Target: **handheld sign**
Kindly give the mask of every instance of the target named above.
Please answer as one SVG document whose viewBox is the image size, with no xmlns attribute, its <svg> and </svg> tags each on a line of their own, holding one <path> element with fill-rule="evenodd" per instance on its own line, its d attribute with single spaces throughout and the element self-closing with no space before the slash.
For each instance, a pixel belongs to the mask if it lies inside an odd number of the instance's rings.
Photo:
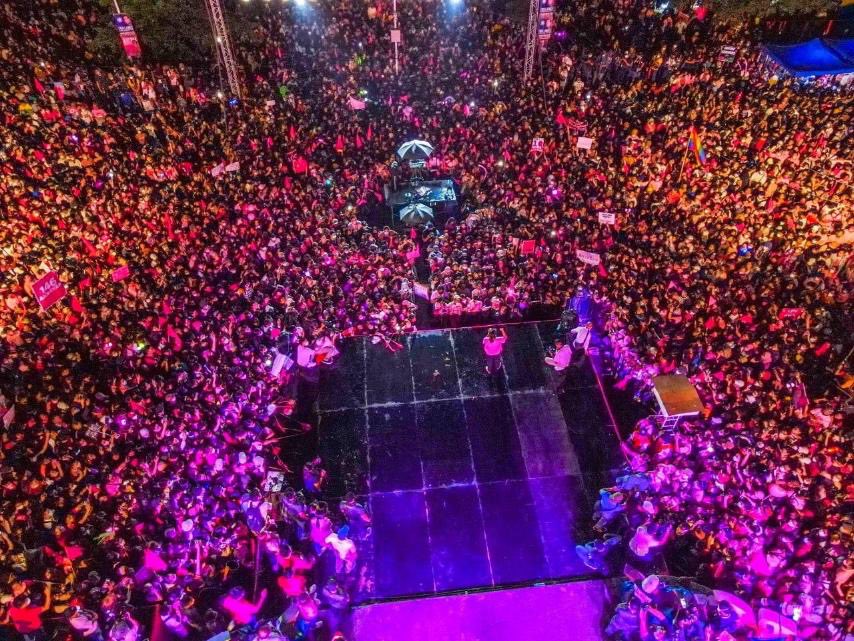
<svg viewBox="0 0 854 641">
<path fill-rule="evenodd" d="M 593 142 L 593 138 L 583 136 L 578 138 L 577 143 L 577 148 L 588 150 L 591 149 Z"/>
<path fill-rule="evenodd" d="M 600 264 L 601 258 L 598 253 L 590 252 L 582 250 L 576 250 L 576 257 L 583 263 L 595 266 Z"/>
<path fill-rule="evenodd" d="M 613 212 L 601 212 L 601 210 L 598 214 L 598 221 L 603 224 L 614 225 L 616 221 L 616 214 Z"/>
<path fill-rule="evenodd" d="M 111 277 L 114 282 L 119 282 L 129 277 L 130 273 L 129 265 L 125 265 L 112 272 Z"/>
<path fill-rule="evenodd" d="M 59 279 L 56 271 L 51 271 L 32 285 L 33 292 L 39 304 L 43 310 L 46 310 L 66 296 L 66 289 Z"/>
<path fill-rule="evenodd" d="M 534 138 L 531 145 L 531 152 L 542 152 L 544 148 L 544 138 Z"/>
</svg>

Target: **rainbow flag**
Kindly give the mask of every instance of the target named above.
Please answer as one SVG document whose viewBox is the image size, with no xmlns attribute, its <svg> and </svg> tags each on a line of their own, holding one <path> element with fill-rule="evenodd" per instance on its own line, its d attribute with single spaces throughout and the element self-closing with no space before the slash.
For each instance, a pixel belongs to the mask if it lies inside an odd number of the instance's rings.
<svg viewBox="0 0 854 641">
<path fill-rule="evenodd" d="M 688 148 L 693 150 L 698 163 L 704 165 L 707 160 L 706 153 L 699 136 L 694 127 L 691 127 L 688 143 Z"/>
</svg>

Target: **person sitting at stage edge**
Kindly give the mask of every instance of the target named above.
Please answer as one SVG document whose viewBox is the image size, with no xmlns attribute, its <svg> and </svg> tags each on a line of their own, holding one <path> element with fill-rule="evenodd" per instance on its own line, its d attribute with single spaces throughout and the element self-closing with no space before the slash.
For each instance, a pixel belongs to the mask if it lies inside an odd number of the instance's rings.
<svg viewBox="0 0 854 641">
<path fill-rule="evenodd" d="M 498 372 L 503 365 L 502 360 L 502 354 L 507 338 L 507 332 L 502 326 L 500 329 L 501 335 L 499 336 L 495 328 L 489 328 L 486 338 L 484 337 L 482 343 L 484 352 L 486 356 L 486 364 L 485 369 L 487 374 L 491 376 Z"/>
</svg>

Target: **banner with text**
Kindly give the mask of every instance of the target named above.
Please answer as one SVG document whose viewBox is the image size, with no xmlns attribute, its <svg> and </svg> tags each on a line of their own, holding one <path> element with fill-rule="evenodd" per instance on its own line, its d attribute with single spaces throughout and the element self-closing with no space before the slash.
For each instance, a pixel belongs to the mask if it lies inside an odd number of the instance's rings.
<svg viewBox="0 0 854 641">
<path fill-rule="evenodd" d="M 601 261 L 601 257 L 598 253 L 590 252 L 582 250 L 576 250 L 576 257 L 582 262 L 591 265 L 595 266 L 599 265 Z"/>
<path fill-rule="evenodd" d="M 32 285 L 33 292 L 39 304 L 43 310 L 46 310 L 65 296 L 67 292 L 55 271 L 51 271 Z"/>
</svg>

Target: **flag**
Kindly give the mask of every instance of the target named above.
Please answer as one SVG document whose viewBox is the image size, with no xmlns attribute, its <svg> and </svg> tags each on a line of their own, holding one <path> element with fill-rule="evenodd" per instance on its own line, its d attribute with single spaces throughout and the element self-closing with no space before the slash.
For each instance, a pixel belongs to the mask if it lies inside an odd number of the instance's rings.
<svg viewBox="0 0 854 641">
<path fill-rule="evenodd" d="M 705 151 L 699 136 L 694 127 L 691 127 L 688 144 L 689 149 L 693 150 L 698 163 L 704 165 L 707 159 Z"/>
</svg>

